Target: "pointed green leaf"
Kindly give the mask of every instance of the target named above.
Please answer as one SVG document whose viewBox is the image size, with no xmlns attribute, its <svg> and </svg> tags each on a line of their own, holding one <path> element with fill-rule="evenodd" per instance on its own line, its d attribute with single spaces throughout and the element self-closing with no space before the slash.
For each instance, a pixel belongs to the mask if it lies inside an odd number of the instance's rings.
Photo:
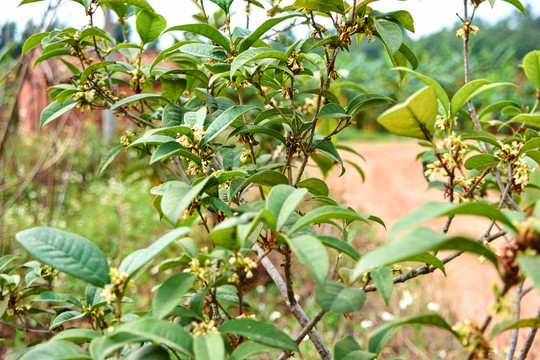
<svg viewBox="0 0 540 360">
<path fill-rule="evenodd" d="M 323 180 L 316 178 L 312 177 L 314 178 L 308 178 L 303 180 L 298 184 L 298 188 L 305 188 L 312 194 L 316 196 L 327 196 L 329 193 L 328 185 Z"/>
<path fill-rule="evenodd" d="M 397 105 L 384 112 L 377 120 L 381 124 L 389 131 L 395 134 L 410 137 L 429 140 L 434 129 L 434 126 L 438 112 L 438 105 L 436 96 L 431 88 L 426 87 L 421 89 L 411 96 L 405 103 Z"/>
<path fill-rule="evenodd" d="M 327 79 L 328 75 L 326 64 L 324 60 L 320 55 L 313 53 L 310 53 L 306 54 L 300 54 L 299 59 L 300 60 L 305 60 L 313 64 L 317 69 L 320 73 L 323 78 L 323 79 Z"/>
<path fill-rule="evenodd" d="M 91 359 L 90 355 L 78 346 L 68 341 L 52 341 L 40 344 L 31 348 L 18 359 L 22 360 L 58 360 Z"/>
<path fill-rule="evenodd" d="M 326 281 L 325 284 L 317 286 L 315 300 L 320 307 L 327 312 L 344 313 L 350 313 L 359 309 L 363 306 L 367 295 L 361 289 L 353 288 L 348 288 L 341 284 L 334 281 Z"/>
<path fill-rule="evenodd" d="M 150 344 L 143 347 L 136 351 L 130 353 L 130 355 L 125 359 L 130 360 L 169 360 L 171 359 L 168 351 L 164 347 L 157 345 Z"/>
<path fill-rule="evenodd" d="M 302 16 L 296 13 L 280 17 L 272 18 L 264 22 L 252 33 L 248 37 L 241 41 L 238 47 L 238 52 L 241 53 L 247 50 L 263 35 L 269 30 L 270 30 L 280 23 L 293 17 Z"/>
<path fill-rule="evenodd" d="M 412 74 L 418 78 L 433 90 L 436 96 L 441 103 L 445 111 L 445 112 L 449 112 L 450 101 L 447 94 L 440 84 L 431 78 L 427 76 L 414 71 L 406 67 L 397 67 L 392 70 L 404 71 Z"/>
<path fill-rule="evenodd" d="M 158 289 L 154 299 L 152 312 L 154 316 L 161 319 L 166 316 L 178 305 L 179 305 L 182 298 L 190 289 L 197 277 L 194 275 L 187 273 L 179 273 L 173 275 L 163 282 L 163 283 Z"/>
<path fill-rule="evenodd" d="M 231 66 L 230 75 L 231 80 L 232 80 L 237 70 L 238 70 L 243 66 L 253 61 L 261 59 L 270 59 L 270 58 L 279 60 L 287 64 L 288 58 L 285 53 L 275 50 L 269 50 L 266 48 L 252 48 L 242 53 L 235 58 Z"/>
<path fill-rule="evenodd" d="M 100 175 L 117 157 L 118 157 L 120 153 L 125 147 L 124 145 L 118 145 L 108 150 L 101 158 L 100 163 L 98 167 L 98 171 Z"/>
<path fill-rule="evenodd" d="M 279 132 L 267 126 L 253 125 L 246 125 L 240 127 L 236 129 L 230 134 L 228 138 L 240 134 L 248 133 L 259 134 L 263 134 L 268 135 L 273 137 L 279 141 L 283 144 L 285 144 L 286 140 L 284 136 Z"/>
<path fill-rule="evenodd" d="M 531 256 L 521 255 L 517 257 L 517 262 L 522 272 L 524 272 L 531 280 L 536 289 L 540 294 L 540 256 L 531 257 Z"/>
<path fill-rule="evenodd" d="M 121 100 L 113 105 L 113 106 L 109 109 L 114 110 L 127 104 L 136 101 L 151 99 L 160 99 L 164 98 L 161 95 L 157 94 L 143 93 L 145 94 L 139 94 L 133 95 Z"/>
<path fill-rule="evenodd" d="M 251 319 L 234 319 L 227 322 L 217 329 L 222 333 L 239 335 L 260 343 L 266 345 L 276 348 L 289 351 L 299 351 L 298 346 L 289 336 L 274 326 L 266 323 Z"/>
<path fill-rule="evenodd" d="M 361 94 L 352 99 L 347 107 L 346 113 L 353 117 L 359 113 L 371 107 L 389 103 L 395 101 L 390 98 L 382 95 L 374 94 Z"/>
<path fill-rule="evenodd" d="M 370 335 L 369 345 L 368 347 L 370 352 L 379 353 L 384 347 L 396 330 L 405 325 L 413 325 L 434 326 L 447 331 L 459 339 L 459 337 L 439 314 L 430 314 L 428 315 L 417 315 L 384 323 L 376 328 Z M 388 332 L 391 332 L 391 336 L 381 336 Z"/>
<path fill-rule="evenodd" d="M 319 285 L 323 285 L 326 281 L 330 268 L 329 258 L 325 248 L 316 237 L 309 235 L 302 235 L 294 238 L 290 238 L 286 237 L 286 239 L 296 255 L 297 255 L 300 261 L 306 266 L 318 283 Z"/>
<path fill-rule="evenodd" d="M 266 200 L 266 208 L 272 211 L 276 219 L 276 227 L 279 232 L 289 217 L 296 209 L 303 199 L 308 190 L 304 189 L 297 189 L 289 185 L 280 184 L 271 189 Z"/>
<path fill-rule="evenodd" d="M 374 23 L 377 30 L 382 40 L 388 47 L 392 54 L 395 54 L 400 48 L 403 42 L 403 32 L 400 26 L 393 22 L 386 20 L 380 20 L 374 19 Z"/>
<path fill-rule="evenodd" d="M 520 319 L 515 321 L 503 323 L 499 323 L 494 326 L 490 334 L 490 339 L 500 334 L 505 331 L 512 329 L 525 328 L 540 328 L 540 318 L 529 318 L 527 319 Z"/>
<path fill-rule="evenodd" d="M 43 33 L 38 33 L 31 36 L 26 40 L 24 44 L 22 49 L 21 56 L 22 56 L 27 52 L 36 47 L 40 45 L 42 40 L 51 34 L 48 32 L 41 32 Z"/>
<path fill-rule="evenodd" d="M 37 227 L 17 233 L 16 238 L 18 242 L 40 261 L 54 268 L 92 284 L 102 287 L 110 282 L 109 275 L 109 268 L 107 260 L 105 256 L 95 244 L 84 238 L 74 234 L 51 228 L 41 227 Z"/>
<path fill-rule="evenodd" d="M 386 267 L 380 267 L 382 268 L 372 270 L 370 274 L 379 292 L 383 298 L 388 307 L 390 297 L 392 293 L 394 283 L 392 270 Z"/>
<path fill-rule="evenodd" d="M 136 19 L 136 30 L 143 44 L 147 44 L 154 41 L 158 39 L 162 31 L 166 29 L 167 23 L 166 19 L 161 15 L 151 11 L 143 10 L 137 14 Z"/>
<path fill-rule="evenodd" d="M 50 339 L 50 341 L 59 341 L 80 342 L 90 342 L 94 338 L 98 337 L 102 335 L 101 333 L 93 330 L 80 328 L 73 328 L 69 329 L 66 329 L 60 332 Z"/>
<path fill-rule="evenodd" d="M 162 160 L 171 156 L 176 156 L 185 157 L 195 162 L 198 166 L 202 168 L 202 161 L 198 156 L 187 150 L 181 145 L 177 142 L 171 139 L 171 141 L 161 144 L 155 151 L 152 155 L 150 162 L 152 164 L 158 161 Z"/>
<path fill-rule="evenodd" d="M 326 246 L 335 249 L 338 251 L 346 254 L 356 261 L 359 261 L 360 255 L 357 250 L 345 241 L 329 236 L 325 236 L 321 235 L 316 237 L 321 241 L 321 243 Z"/>
<path fill-rule="evenodd" d="M 194 336 L 194 349 L 195 359 L 200 360 L 225 360 L 225 348 L 221 334 L 212 334 Z"/>
<path fill-rule="evenodd" d="M 491 167 L 497 167 L 501 161 L 499 158 L 490 154 L 478 154 L 470 157 L 465 161 L 464 165 L 467 170 L 475 169 L 481 172 L 485 170 L 486 168 Z"/>
<path fill-rule="evenodd" d="M 279 351 L 274 347 L 269 347 L 269 346 L 250 341 L 246 341 L 248 342 L 244 342 L 233 351 L 229 359 L 230 360 L 243 360 L 250 359 L 257 355 L 270 353 L 274 351 Z"/>
<path fill-rule="evenodd" d="M 441 202 L 427 202 L 395 222 L 388 234 L 388 239 L 393 238 L 402 231 L 406 229 L 422 223 L 428 220 L 439 217 L 457 215 L 472 215 L 485 217 L 491 220 L 495 220 L 500 222 L 514 230 L 515 228 L 511 221 L 505 215 L 490 204 L 485 202 L 468 203 L 460 204 L 452 204 Z"/>
<path fill-rule="evenodd" d="M 192 33 L 198 34 L 211 40 L 223 47 L 227 52 L 231 52 L 230 44 L 229 40 L 217 29 L 207 24 L 188 24 L 184 25 L 174 26 L 164 31 L 166 33 L 172 31 L 186 31 Z"/>
<path fill-rule="evenodd" d="M 131 277 L 141 268 L 154 258 L 159 253 L 169 245 L 180 237 L 185 235 L 191 231 L 191 229 L 187 227 L 180 227 L 169 232 L 150 245 L 149 247 L 135 251 L 126 257 L 120 264 L 119 269 L 128 273 L 129 277 Z"/>
<path fill-rule="evenodd" d="M 524 16 L 526 16 L 526 10 L 524 6 L 523 5 L 520 0 L 502 0 L 504 1 L 511 4 L 515 7 L 520 11 L 521 11 Z"/>
<path fill-rule="evenodd" d="M 512 123 L 520 122 L 524 124 L 532 126 L 538 128 L 540 128 L 540 113 L 534 113 L 532 114 L 520 114 L 507 121 L 507 124 Z"/>
<path fill-rule="evenodd" d="M 234 105 L 226 110 L 222 113 L 211 123 L 206 132 L 203 138 L 201 139 L 200 146 L 204 145 L 215 138 L 222 132 L 236 119 L 242 115 L 252 110 L 258 110 L 257 106 L 249 105 Z"/>
<path fill-rule="evenodd" d="M 350 282 L 354 282 L 366 272 L 378 267 L 394 264 L 429 251 L 444 250 L 458 250 L 470 252 L 484 256 L 497 267 L 498 263 L 497 259 L 494 254 L 481 244 L 475 241 L 462 237 L 449 237 L 432 229 L 426 228 L 417 228 L 395 241 L 382 246 L 362 256 L 356 265 L 351 275 Z"/>
<path fill-rule="evenodd" d="M 359 221 L 367 222 L 368 216 L 364 214 L 360 215 L 352 210 L 347 209 L 337 206 L 324 206 L 309 212 L 298 220 L 289 230 L 288 233 L 292 234 L 300 229 L 305 226 L 314 223 L 319 223 L 328 222 L 332 219 L 340 219 L 348 221 L 361 220 Z"/>
<path fill-rule="evenodd" d="M 65 311 L 57 316 L 53 319 L 50 325 L 49 330 L 52 330 L 60 326 L 69 321 L 79 319 L 85 316 L 86 314 L 82 312 L 78 311 Z"/>
<path fill-rule="evenodd" d="M 303 8 L 311 10 L 319 11 L 324 12 L 338 12 L 342 13 L 345 9 L 344 4 L 342 0 L 296 0 L 293 5 L 293 7 L 298 8 Z"/>
<path fill-rule="evenodd" d="M 523 66 L 526 76 L 536 89 L 538 91 L 540 91 L 540 50 L 534 50 L 525 55 L 523 59 Z"/>
<path fill-rule="evenodd" d="M 58 118 L 69 111 L 76 107 L 77 102 L 71 99 L 62 104 L 55 100 L 46 107 L 42 112 L 40 118 L 40 129 L 42 129 L 45 125 Z"/>
<path fill-rule="evenodd" d="M 320 110 L 318 116 L 318 118 L 331 118 L 336 119 L 343 118 L 347 118 L 351 117 L 347 113 L 339 104 L 333 103 L 328 103 L 323 106 Z"/>
<path fill-rule="evenodd" d="M 147 11 L 149 11 L 153 12 L 154 10 L 146 0 L 101 0 L 98 2 L 98 6 L 100 6 L 112 4 L 127 4 L 136 6 Z"/>
</svg>

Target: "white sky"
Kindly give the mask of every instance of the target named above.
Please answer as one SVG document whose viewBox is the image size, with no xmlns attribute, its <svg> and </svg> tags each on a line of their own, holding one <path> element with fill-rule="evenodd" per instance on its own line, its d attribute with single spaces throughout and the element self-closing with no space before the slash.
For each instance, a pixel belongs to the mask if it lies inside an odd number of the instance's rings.
<svg viewBox="0 0 540 360">
<path fill-rule="evenodd" d="M 381 0 L 371 4 L 373 8 L 381 11 L 408 10 L 414 18 L 416 33 L 410 35 L 414 38 L 419 37 L 449 26 L 457 20 L 456 13 L 463 14 L 463 0 L 408 0 L 404 1 L 390 0 Z M 16 20 L 22 27 L 27 20 L 34 19 L 34 23 L 39 23 L 49 1 L 44 1 L 17 7 L 21 0 L 0 0 L 2 7 L 0 14 L 0 25 L 9 20 Z M 190 16 L 196 10 L 191 0 L 148 0 L 155 10 L 167 19 L 168 27 L 193 22 Z M 64 1 L 59 12 L 59 18 L 70 26 L 79 27 L 88 21 L 80 4 L 70 1 Z M 487 1 L 480 6 L 476 15 L 488 21 L 495 21 L 516 10 L 513 6 L 501 0 L 497 0 L 493 10 Z M 236 12 L 236 20 L 233 16 L 233 22 L 245 28 L 244 12 L 245 2 L 241 0 L 236 0 L 232 7 Z M 253 14 L 250 29 L 266 19 L 266 15 L 263 10 L 253 7 L 258 10 Z M 536 16 L 540 11 L 540 0 L 522 0 L 523 3 L 532 7 Z M 205 6 L 209 13 L 217 7 L 209 1 L 205 0 Z M 96 15 L 96 25 L 100 25 L 100 16 Z"/>
</svg>

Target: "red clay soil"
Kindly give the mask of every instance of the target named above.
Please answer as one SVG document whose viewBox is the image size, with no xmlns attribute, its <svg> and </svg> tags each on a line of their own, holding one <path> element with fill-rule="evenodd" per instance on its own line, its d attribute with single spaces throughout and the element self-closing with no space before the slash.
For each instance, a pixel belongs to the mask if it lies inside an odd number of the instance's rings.
<svg viewBox="0 0 540 360">
<path fill-rule="evenodd" d="M 364 156 L 366 160 L 365 164 L 355 155 L 342 153 L 345 158 L 358 162 L 366 174 L 365 183 L 353 168 L 349 167 L 344 175 L 339 178 L 339 171 L 335 171 L 328 177 L 327 182 L 334 195 L 343 203 L 361 211 L 381 217 L 389 229 L 396 220 L 427 201 L 445 201 L 440 190 L 427 190 L 427 183 L 422 174 L 422 164 L 415 160 L 417 154 L 425 149 L 419 146 L 416 142 L 401 141 L 399 142 L 383 142 L 359 144 L 348 144 Z M 489 264 L 482 264 L 476 256 L 464 255 L 447 264 L 446 268 L 448 276 L 446 280 L 440 272 L 436 272 L 433 279 L 441 292 L 441 298 L 450 305 L 450 309 L 461 321 L 468 318 L 482 323 L 487 315 L 490 303 L 493 298 L 491 287 L 493 282 L 498 279 L 495 269 Z M 454 220 L 449 234 L 466 234 L 479 238 L 490 222 L 477 217 L 462 217 Z M 540 297 L 533 291 L 523 299 L 522 306 L 522 317 L 534 317 L 540 305 Z M 540 359 L 540 339 L 536 339 L 533 353 L 527 359 Z M 508 345 L 510 333 L 506 332 L 497 339 L 496 343 L 501 346 Z M 446 219 L 441 219 L 427 224 L 437 229 L 442 229 Z M 376 224 L 379 236 L 386 239 L 386 230 Z M 529 329 L 520 330 L 520 335 L 528 335 Z"/>
</svg>

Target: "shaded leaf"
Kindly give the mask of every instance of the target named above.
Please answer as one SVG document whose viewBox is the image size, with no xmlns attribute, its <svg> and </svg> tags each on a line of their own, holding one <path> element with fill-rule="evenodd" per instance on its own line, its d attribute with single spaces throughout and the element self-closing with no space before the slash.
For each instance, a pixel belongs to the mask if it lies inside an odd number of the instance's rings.
<svg viewBox="0 0 540 360">
<path fill-rule="evenodd" d="M 334 281 L 326 281 L 325 285 L 318 285 L 316 289 L 316 294 L 315 299 L 318 305 L 324 310 L 328 312 L 343 313 L 350 313 L 357 310 L 363 306 L 367 295 L 361 289 L 353 288 L 348 288 L 341 284 Z"/>
<path fill-rule="evenodd" d="M 386 267 L 382 267 L 377 269 L 372 270 L 370 274 L 379 292 L 383 298 L 388 307 L 390 297 L 392 293 L 394 283 L 392 270 Z"/>
<path fill-rule="evenodd" d="M 163 282 L 161 286 L 158 289 L 154 298 L 152 313 L 156 317 L 161 319 L 166 316 L 179 304 L 182 297 L 188 292 L 198 276 L 187 273 L 179 273 L 173 275 Z"/>
<path fill-rule="evenodd" d="M 234 319 L 227 322 L 217 329 L 222 333 L 229 334 L 234 334 L 242 336 L 268 346 L 284 350 L 293 351 L 299 351 L 298 346 L 289 336 L 274 326 L 266 323 L 251 319 Z"/>
<path fill-rule="evenodd" d="M 330 270 L 330 263 L 326 250 L 319 240 L 315 237 L 310 235 L 302 235 L 297 237 L 291 238 L 286 237 L 286 239 L 289 244 L 302 263 L 306 266 L 318 283 L 319 285 L 323 285 L 326 281 L 326 279 Z"/>
</svg>

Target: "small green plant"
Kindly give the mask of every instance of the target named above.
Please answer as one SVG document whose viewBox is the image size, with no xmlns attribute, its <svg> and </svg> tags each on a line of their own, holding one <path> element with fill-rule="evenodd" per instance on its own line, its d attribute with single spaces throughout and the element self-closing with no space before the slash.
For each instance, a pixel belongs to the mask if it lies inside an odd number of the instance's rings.
<svg viewBox="0 0 540 360">
<path fill-rule="evenodd" d="M 2 290 L 2 318 L 13 321 L 18 329 L 41 332 L 44 336 L 9 355 L 14 359 L 104 359 L 109 357 L 136 359 L 245 359 L 267 353 L 284 360 L 299 352 L 299 344 L 308 336 L 321 359 L 375 359 L 400 327 L 410 325 L 435 326 L 457 338 L 474 359 L 490 358 L 489 339 L 506 330 L 539 326 L 540 319 L 502 319 L 487 337 L 484 331 L 496 315 L 504 313 L 503 297 L 516 285 L 521 299 L 525 277 L 539 287 L 540 203 L 521 201 L 520 195 L 528 190 L 530 173 L 540 160 L 540 116 L 536 111 L 540 96 L 532 108 L 504 101 L 491 105 L 477 115 L 472 100 L 486 91 L 511 84 L 469 79 L 469 35 L 477 30 L 466 10 L 478 7 L 482 1 L 465 2 L 464 27 L 457 32 L 464 39 L 466 84 L 450 97 L 433 78 L 416 72 L 417 59 L 404 42 L 404 31 L 415 31 L 411 14 L 401 10 L 384 13 L 371 7 L 373 1 L 297 0 L 290 7 L 273 0 L 265 6 L 258 1 L 246 0 L 248 23 L 250 6 L 266 8 L 270 18 L 251 31 L 231 24 L 230 7 L 234 0 L 210 0 L 220 8 L 214 19 L 224 20 L 219 26 L 211 23 L 203 0 L 197 0 L 199 22 L 167 28 L 166 20 L 142 0 L 73 0 L 81 4 L 91 23 L 83 31 L 71 28 L 35 34 L 23 45 L 23 53 L 41 45 L 44 51 L 35 63 L 62 56 L 72 59 L 63 62 L 72 73 L 71 82 L 51 87 L 51 103 L 41 114 L 41 126 L 52 126 L 56 119 L 71 110 L 108 109 L 139 126 L 137 133 L 126 132 L 119 144 L 103 155 L 100 170 L 110 166 L 121 152 L 128 151 L 170 172 L 168 180 L 151 189 L 154 208 L 171 231 L 113 265 L 94 243 L 75 234 L 51 228 L 33 228 L 17 233 L 17 241 L 44 265 L 34 262 L 12 267 L 13 255 L 0 259 Z M 385 226 L 380 217 L 359 213 L 331 198 L 325 181 L 306 172 L 306 166 L 312 160 L 325 175 L 336 166 L 346 169 L 339 151 L 355 151 L 336 142 L 338 134 L 350 126 L 358 112 L 394 101 L 380 94 L 359 94 L 344 105 L 329 89 L 340 77 L 334 63 L 356 41 L 381 41 L 400 81 L 408 74 L 419 78 L 426 86 L 382 114 L 377 121 L 394 134 L 418 139 L 427 150 L 421 156 L 430 186 L 441 188 L 447 201 L 426 203 L 397 222 L 388 231 L 390 242 L 362 255 L 354 248 L 352 223 L 359 222 Z M 438 270 L 465 251 L 479 255 L 499 269 L 504 287 L 495 291 L 497 305 L 483 324 L 461 323 L 453 327 L 436 312 L 388 321 L 373 330 L 362 346 L 349 335 L 330 345 L 315 327 L 327 313 L 346 315 L 360 311 L 369 293 L 377 290 L 388 304 L 394 285 Z M 301 329 L 297 335 L 258 319 L 258 308 L 245 291 L 262 266 L 269 274 Z M 174 255 L 159 264 L 159 271 L 170 271 L 170 276 L 157 284 L 151 304 L 134 309 L 129 293 L 138 286 L 137 277 L 157 255 L 175 243 Z M 117 43 L 112 35 L 92 25 L 94 15 L 100 7 L 112 9 L 122 21 L 134 15 L 138 43 Z M 477 215 L 493 221 L 476 239 L 446 235 L 456 215 Z M 301 264 L 292 261 L 293 256 L 307 269 L 318 311 L 310 318 L 305 313 L 292 276 Z M 142 63 L 142 52 L 162 35 L 171 32 L 191 35 L 159 53 L 150 64 Z M 56 290 L 55 276 L 61 272 L 87 283 L 85 294 L 65 294 Z M 274 27 L 289 23 L 310 28 L 311 36 L 292 42 L 282 36 L 273 42 Z M 540 51 L 533 51 L 522 60 L 526 76 L 540 92 Z M 438 216 L 448 219 L 443 231 L 417 226 Z M 502 108 L 516 115 L 506 123 L 490 119 L 489 113 Z M 511 136 L 497 137 L 486 131 L 489 126 L 511 128 Z M 488 243 L 504 237 L 509 243 L 500 255 Z M 456 123 L 471 121 L 476 130 L 461 132 Z M 277 253 L 283 260 L 282 273 L 268 256 Z M 401 262 L 419 262 L 419 267 L 404 271 Z M 318 223 L 334 228 L 331 234 L 319 232 Z M 455 250 L 445 258 L 436 257 L 438 250 Z M 118 86 L 130 89 L 131 95 L 124 98 Z M 486 199 L 487 193 L 499 197 L 495 204 Z M 518 358 L 524 359 L 529 350 L 525 344 Z M 524 11 L 520 1 L 507 1 Z M 25 281 L 17 274 L 26 270 Z"/>
</svg>

